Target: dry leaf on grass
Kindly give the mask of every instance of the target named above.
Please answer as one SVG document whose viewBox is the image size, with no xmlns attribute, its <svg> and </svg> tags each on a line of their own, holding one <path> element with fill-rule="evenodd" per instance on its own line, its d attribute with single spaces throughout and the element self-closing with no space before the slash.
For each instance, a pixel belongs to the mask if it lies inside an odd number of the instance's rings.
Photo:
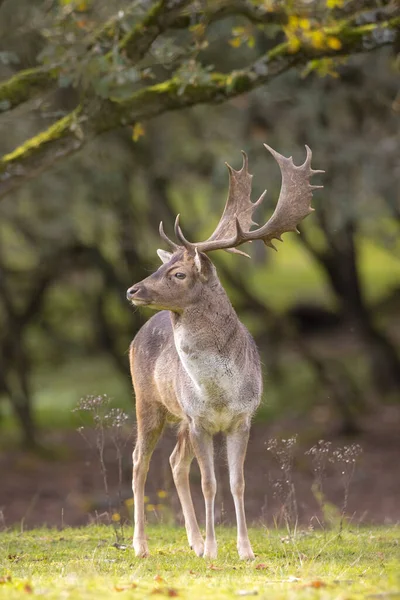
<svg viewBox="0 0 400 600">
<path fill-rule="evenodd" d="M 174 588 L 170 588 L 164 587 L 166 588 L 154 588 L 151 593 L 152 594 L 160 594 L 165 595 L 169 597 L 175 597 L 179 596 L 179 592 Z"/>
<path fill-rule="evenodd" d="M 304 585 L 304 587 L 311 587 L 317 589 L 322 588 L 327 586 L 328 585 L 324 582 L 320 580 L 315 580 L 311 582 Z"/>
<path fill-rule="evenodd" d="M 118 585 L 114 586 L 114 590 L 120 592 L 128 590 L 137 588 L 137 584 L 135 583 L 130 583 L 132 584 L 122 585 Z"/>
<path fill-rule="evenodd" d="M 223 570 L 222 567 L 219 567 L 213 564 L 212 564 L 208 566 L 208 569 L 212 570 L 219 571 Z"/>
</svg>

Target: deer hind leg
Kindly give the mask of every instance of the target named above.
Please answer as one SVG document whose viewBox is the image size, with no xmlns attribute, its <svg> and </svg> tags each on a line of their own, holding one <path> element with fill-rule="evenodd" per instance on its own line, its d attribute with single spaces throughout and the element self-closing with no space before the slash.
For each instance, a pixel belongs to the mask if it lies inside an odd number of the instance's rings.
<svg viewBox="0 0 400 600">
<path fill-rule="evenodd" d="M 144 495 L 145 484 L 149 467 L 150 460 L 154 449 L 159 439 L 163 429 L 165 421 L 165 411 L 160 405 L 146 404 L 146 412 L 139 410 L 141 403 L 137 397 L 138 427 L 137 441 L 133 454 L 133 467 L 132 486 L 134 498 L 134 528 L 133 545 L 136 556 L 145 557 L 149 555 L 148 545 L 145 536 Z"/>
<path fill-rule="evenodd" d="M 249 540 L 245 515 L 244 502 L 244 491 L 245 487 L 244 472 L 244 463 L 249 436 L 250 430 L 249 424 L 242 422 L 239 426 L 227 434 L 227 453 L 229 469 L 230 487 L 234 502 L 237 521 L 237 547 L 240 558 L 246 560 L 254 560 L 254 554 Z"/>
<path fill-rule="evenodd" d="M 175 484 L 182 508 L 189 544 L 190 546 L 198 556 L 203 556 L 204 552 L 204 542 L 198 526 L 191 495 L 189 481 L 189 476 L 190 468 L 194 455 L 193 449 L 189 437 L 189 432 L 188 425 L 183 423 L 179 432 L 177 444 L 170 458 L 171 467 Z"/>
<path fill-rule="evenodd" d="M 216 481 L 214 469 L 213 444 L 213 437 L 200 427 L 198 427 L 192 422 L 190 426 L 190 438 L 201 473 L 201 481 L 203 494 L 205 501 L 206 523 L 206 536 L 204 552 L 203 556 L 209 558 L 217 558 L 217 545 L 215 536 L 214 521 L 214 504 L 216 492 Z"/>
</svg>

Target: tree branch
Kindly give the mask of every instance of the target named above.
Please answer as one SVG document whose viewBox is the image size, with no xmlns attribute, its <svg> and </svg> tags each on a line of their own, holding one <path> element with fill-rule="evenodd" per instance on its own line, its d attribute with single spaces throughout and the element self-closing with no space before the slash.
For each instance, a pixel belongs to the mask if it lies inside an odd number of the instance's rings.
<svg viewBox="0 0 400 600">
<path fill-rule="evenodd" d="M 228 74 L 214 73 L 208 76 L 206 80 L 184 86 L 180 80 L 175 77 L 165 82 L 141 89 L 125 100 L 111 99 L 104 100 L 97 98 L 87 107 L 80 107 L 53 125 L 46 131 L 31 139 L 11 153 L 0 158 L 0 198 L 64 157 L 77 151 L 92 138 L 120 126 L 129 125 L 151 118 L 165 112 L 205 103 L 220 103 L 228 99 L 252 90 L 266 83 L 291 68 L 301 66 L 312 60 L 370 51 L 394 43 L 396 32 L 400 26 L 400 16 L 378 24 L 372 23 L 356 27 L 352 27 L 345 23 L 323 30 L 326 36 L 335 36 L 340 42 L 341 46 L 340 50 L 313 47 L 303 42 L 298 52 L 294 53 L 288 41 L 275 47 L 246 69 L 235 71 Z"/>
<path fill-rule="evenodd" d="M 83 144 L 78 123 L 81 108 L 79 107 L 68 115 L 55 123 L 45 131 L 30 139 L 15 150 L 0 159 L 0 196 L 17 187 L 27 180 L 33 178 L 56 162 L 68 155 L 78 151 Z"/>
<path fill-rule="evenodd" d="M 191 0 L 177 0 L 171 9 L 169 0 L 159 0 L 148 12 L 140 23 L 134 26 L 118 43 L 119 52 L 124 51 L 126 55 L 133 63 L 137 63 L 146 53 L 154 41 L 160 34 L 171 26 L 182 10 Z M 22 70 L 4 82 L 0 84 L 0 102 L 4 103 L 3 112 L 14 108 L 20 104 L 51 88 L 62 69 L 62 65 L 52 65 L 48 67 L 38 67 Z M 88 49 L 112 32 L 115 26 L 116 18 L 114 17 L 97 30 L 88 43 Z M 111 59 L 114 52 L 110 51 L 105 57 Z"/>
<path fill-rule="evenodd" d="M 201 20 L 209 23 L 233 16 L 243 16 L 253 23 L 262 25 L 275 24 L 285 24 L 288 19 L 287 11 L 283 9 L 280 3 L 268 9 L 262 5 L 256 5 L 250 0 L 214 0 L 208 7 L 196 11 L 195 7 L 184 14 L 183 10 L 193 0 L 176 0 L 171 8 L 169 0 L 159 0 L 148 12 L 140 23 L 135 25 L 132 30 L 123 36 L 118 44 L 119 53 L 124 51 L 127 57 L 135 64 L 143 58 L 156 38 L 170 28 L 179 29 L 187 28 Z M 0 102 L 2 106 L 1 110 L 5 112 L 14 108 L 20 104 L 51 88 L 59 74 L 63 65 L 52 65 L 48 67 L 38 67 L 22 70 L 0 85 Z M 352 0 L 343 7 L 335 9 L 332 14 L 337 19 L 345 17 L 353 17 L 365 11 L 372 10 L 382 10 L 391 5 L 391 0 L 381 0 L 379 7 L 376 0 Z M 91 36 L 88 46 L 88 50 L 103 38 L 108 37 L 113 31 L 119 17 L 112 17 Z M 303 12 L 316 12 L 314 7 L 307 9 L 305 5 Z M 111 58 L 111 51 L 107 56 Z"/>
<path fill-rule="evenodd" d="M 138 62 L 142 58 L 143 58 L 152 44 L 158 36 L 172 26 L 184 7 L 188 5 L 192 0 L 176 0 L 172 3 L 171 0 L 159 0 L 149 11 L 141 23 L 137 25 L 121 39 L 118 45 L 119 51 L 124 51 L 129 59 L 134 63 Z"/>
</svg>

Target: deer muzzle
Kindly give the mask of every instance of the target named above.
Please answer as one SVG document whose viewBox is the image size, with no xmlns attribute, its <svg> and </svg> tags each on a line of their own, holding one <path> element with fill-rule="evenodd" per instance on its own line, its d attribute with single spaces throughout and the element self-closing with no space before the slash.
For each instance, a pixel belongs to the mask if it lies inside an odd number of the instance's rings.
<svg viewBox="0 0 400 600">
<path fill-rule="evenodd" d="M 143 286 L 136 284 L 128 289 L 126 294 L 127 300 L 137 306 L 149 304 L 150 300 L 149 300 L 146 288 Z"/>
</svg>

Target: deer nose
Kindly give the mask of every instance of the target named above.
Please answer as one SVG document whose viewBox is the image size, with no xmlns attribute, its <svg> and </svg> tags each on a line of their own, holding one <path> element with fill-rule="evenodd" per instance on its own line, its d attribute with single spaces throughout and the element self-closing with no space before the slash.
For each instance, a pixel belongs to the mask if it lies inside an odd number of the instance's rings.
<svg viewBox="0 0 400 600">
<path fill-rule="evenodd" d="M 140 287 L 138 286 L 131 286 L 127 291 L 126 295 L 128 300 L 132 299 L 135 295 L 140 289 Z"/>
</svg>

